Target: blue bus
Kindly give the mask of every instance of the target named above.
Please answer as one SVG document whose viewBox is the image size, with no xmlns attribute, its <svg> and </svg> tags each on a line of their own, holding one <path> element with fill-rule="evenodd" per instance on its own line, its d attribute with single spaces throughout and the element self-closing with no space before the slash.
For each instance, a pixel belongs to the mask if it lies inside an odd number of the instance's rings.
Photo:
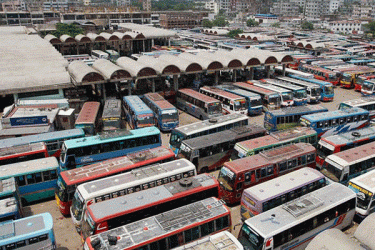
<svg viewBox="0 0 375 250">
<path fill-rule="evenodd" d="M 293 98 L 295 107 L 296 106 L 306 105 L 307 103 L 307 93 L 305 88 L 300 86 L 295 85 L 291 83 L 282 81 L 275 79 L 270 79 L 266 78 L 268 79 L 262 79 L 266 82 L 272 85 L 277 86 L 282 88 L 287 89 L 293 92 Z"/>
<path fill-rule="evenodd" d="M 11 220 L 13 220 L 21 218 L 21 215 L 17 204 L 17 200 L 13 197 L 8 197 L 10 198 L 2 199 L 0 201 L 0 222 Z"/>
<path fill-rule="evenodd" d="M 327 112 L 328 109 L 320 105 L 313 105 L 309 106 L 297 106 L 279 109 L 280 110 L 271 110 L 265 113 L 264 120 L 264 127 L 269 132 L 273 132 L 275 131 L 288 129 L 299 125 L 299 121 L 301 116 L 315 113 L 323 112 Z"/>
<path fill-rule="evenodd" d="M 9 219 L 17 219 L 23 217 L 23 213 L 21 200 L 18 188 L 14 177 L 11 177 L 11 178 L 0 180 L 0 204 L 1 202 L 0 209 L 0 221 L 3 221 Z"/>
<path fill-rule="evenodd" d="M 262 113 L 263 108 L 262 103 L 262 99 L 260 95 L 240 88 L 233 85 L 228 84 L 225 84 L 216 86 L 215 87 L 226 91 L 243 97 L 246 99 L 246 103 L 248 111 L 248 115 L 258 115 Z"/>
<path fill-rule="evenodd" d="M 11 147 L 19 145 L 22 145 L 40 142 L 44 142 L 47 148 L 49 156 L 54 156 L 59 158 L 61 150 L 62 145 L 65 140 L 77 138 L 81 138 L 85 136 L 83 129 L 70 129 L 68 130 L 56 131 L 45 133 L 44 132 L 42 137 L 40 134 L 25 136 L 12 138 L 8 138 L 0 140 L 0 148 Z"/>
<path fill-rule="evenodd" d="M 57 187 L 57 176 L 59 165 L 57 159 L 54 157 L 49 157 L 47 158 L 39 159 L 22 162 L 13 164 L 3 165 L 0 172 L 0 180 L 7 179 L 14 177 L 16 181 L 17 185 L 19 189 L 19 193 L 21 200 L 24 205 L 33 202 L 48 198 L 54 197 L 54 192 Z"/>
<path fill-rule="evenodd" d="M 333 101 L 334 95 L 334 90 L 333 85 L 329 82 L 319 80 L 315 79 L 308 78 L 304 78 L 297 75 L 290 74 L 289 77 L 305 81 L 317 84 L 320 86 L 321 90 L 321 100 L 324 101 Z"/>
<path fill-rule="evenodd" d="M 349 61 L 345 62 L 352 65 L 366 66 L 367 64 L 375 62 L 375 59 L 372 59 L 368 58 L 366 59 L 353 59 Z"/>
<path fill-rule="evenodd" d="M 154 126 L 155 124 L 154 114 L 152 110 L 142 101 L 140 97 L 135 95 L 130 95 L 132 96 L 127 96 L 123 97 L 123 106 L 125 113 L 126 119 L 129 125 L 132 129 L 136 129 L 145 127 Z"/>
<path fill-rule="evenodd" d="M 326 137 L 332 135 L 354 130 L 365 127 L 369 124 L 369 111 L 361 108 L 357 108 L 353 107 L 340 110 L 328 111 L 328 112 L 306 115 L 301 117 L 300 122 L 303 126 L 310 127 L 314 129 L 318 133 L 318 137 Z"/>
<path fill-rule="evenodd" d="M 321 98 L 321 90 L 320 85 L 305 81 L 300 80 L 298 79 L 287 77 L 275 77 L 280 81 L 290 83 L 297 86 L 300 86 L 306 89 L 307 97 L 307 102 L 310 103 L 319 103 Z"/>
<path fill-rule="evenodd" d="M 172 130 L 179 125 L 179 117 L 177 108 L 176 108 L 162 97 L 160 94 L 156 93 L 148 93 L 143 96 L 143 100 L 150 109 L 154 112 L 156 123 L 160 130 L 163 131 L 170 131 Z"/>
<path fill-rule="evenodd" d="M 14 220 L 7 221 L 0 223 L 0 232 L 2 232 L 0 238 L 0 250 L 13 249 L 17 249 L 19 248 L 24 250 L 45 249 L 56 249 L 56 243 L 53 228 L 53 219 L 50 213 L 40 213 L 42 214 L 33 215 L 22 219 Z"/>
<path fill-rule="evenodd" d="M 119 130 L 104 132 L 98 135 L 64 141 L 60 157 L 60 171 L 63 171 L 90 164 L 112 158 L 123 156 L 133 152 L 144 150 L 161 146 L 160 130 L 155 127 L 147 127 L 133 130 Z"/>
</svg>

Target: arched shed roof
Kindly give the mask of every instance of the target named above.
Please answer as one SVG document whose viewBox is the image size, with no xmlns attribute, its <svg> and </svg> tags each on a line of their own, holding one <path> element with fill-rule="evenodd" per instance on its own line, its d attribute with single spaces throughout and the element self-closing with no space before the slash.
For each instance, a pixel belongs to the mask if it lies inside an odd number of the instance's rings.
<svg viewBox="0 0 375 250">
<path fill-rule="evenodd" d="M 121 58 L 117 59 L 116 64 L 121 67 L 127 71 L 134 77 L 153 77 L 158 75 L 158 73 L 153 68 L 146 66 L 143 64 L 128 57 L 119 57 Z"/>
<path fill-rule="evenodd" d="M 252 55 L 243 49 L 234 49 L 230 52 L 233 54 L 233 58 L 234 57 L 241 61 L 244 66 L 258 66 L 262 64 L 258 58 L 254 55 Z"/>
<path fill-rule="evenodd" d="M 75 39 L 77 42 L 84 43 L 90 43 L 91 41 L 92 40 L 88 37 L 84 35 L 80 34 L 78 35 L 76 35 Z"/>
<path fill-rule="evenodd" d="M 150 56 L 142 55 L 137 61 L 156 70 L 158 72 L 160 72 L 160 74 L 169 75 L 173 74 L 177 74 L 181 72 L 181 70 L 174 62 L 168 61 L 159 60 L 156 58 Z"/>
<path fill-rule="evenodd" d="M 106 40 L 105 38 L 101 36 L 94 33 L 88 33 L 87 36 L 88 37 L 92 40 L 90 41 L 97 42 L 105 42 Z"/>
<path fill-rule="evenodd" d="M 76 43 L 77 41 L 75 39 L 68 35 L 65 34 L 60 36 L 60 40 L 65 43 Z"/>
<path fill-rule="evenodd" d="M 111 34 L 106 32 L 102 32 L 101 34 L 100 32 L 100 36 L 104 37 L 106 40 L 107 41 L 113 41 L 120 40 L 120 38 L 114 34 Z"/>
<path fill-rule="evenodd" d="M 68 69 L 72 77 L 75 81 L 77 83 L 80 85 L 103 82 L 105 81 L 104 76 L 99 73 L 98 71 L 82 62 L 83 61 L 74 61 L 69 64 Z"/>
<path fill-rule="evenodd" d="M 198 72 L 203 70 L 201 65 L 195 62 L 191 61 L 190 60 L 181 58 L 178 56 L 167 54 L 162 54 L 159 58 L 159 60 L 162 60 L 168 62 L 174 62 L 174 63 L 182 72 L 191 73 Z"/>
<path fill-rule="evenodd" d="M 61 40 L 54 36 L 55 35 L 49 34 L 45 36 L 44 39 L 48 41 L 52 44 L 60 44 L 61 42 Z"/>
<path fill-rule="evenodd" d="M 211 54 L 209 53 L 211 52 L 207 52 L 203 51 L 205 52 L 199 52 L 195 55 L 198 60 L 197 60 L 198 62 L 200 58 L 203 58 L 207 60 L 208 61 L 208 65 L 206 66 L 207 70 L 215 70 L 224 68 L 225 66 L 223 65 L 224 61 Z"/>
<path fill-rule="evenodd" d="M 92 67 L 98 71 L 102 74 L 108 79 L 112 80 L 117 79 L 129 79 L 132 77 L 130 73 L 123 68 L 118 66 L 119 65 L 114 64 L 108 60 L 104 59 L 99 59 L 94 62 Z"/>
</svg>

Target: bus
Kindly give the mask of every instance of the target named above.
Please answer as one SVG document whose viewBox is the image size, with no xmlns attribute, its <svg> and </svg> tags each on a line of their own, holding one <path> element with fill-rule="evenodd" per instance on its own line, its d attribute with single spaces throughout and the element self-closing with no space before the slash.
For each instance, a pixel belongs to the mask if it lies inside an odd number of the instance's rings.
<svg viewBox="0 0 375 250">
<path fill-rule="evenodd" d="M 222 110 L 222 106 L 221 102 L 214 98 L 205 95 L 194 90 L 185 88 L 186 89 L 179 89 L 177 92 L 177 98 L 176 104 L 178 108 L 200 119 L 200 120 L 204 120 L 218 117 L 223 115 Z"/>
<path fill-rule="evenodd" d="M 64 141 L 67 140 L 77 138 L 81 138 L 85 136 L 84 130 L 80 129 L 68 129 L 70 130 L 65 130 L 43 133 L 43 137 L 40 134 L 24 136 L 20 137 L 8 138 L 0 140 L 0 148 L 13 147 L 15 146 L 31 144 L 40 142 L 44 142 L 47 148 L 47 152 L 49 156 L 54 156 L 57 158 L 59 158 L 61 151 L 61 147 Z"/>
<path fill-rule="evenodd" d="M 299 121 L 301 117 L 305 115 L 324 112 L 328 112 L 328 109 L 320 105 L 296 106 L 284 108 L 277 110 L 272 110 L 265 113 L 264 120 L 264 125 L 265 129 L 269 132 L 273 132 L 275 131 L 288 129 L 299 125 Z"/>
<path fill-rule="evenodd" d="M 212 197 L 190 204 L 141 220 L 92 236 L 86 239 L 84 246 L 84 250 L 103 250 L 114 247 L 124 250 L 140 249 L 167 250 L 189 243 L 218 232 L 230 230 L 231 224 L 231 216 L 230 209 L 220 200 L 214 197 Z"/>
<path fill-rule="evenodd" d="M 324 161 L 327 156 L 336 153 L 347 150 L 348 149 L 355 148 L 364 144 L 369 143 L 375 141 L 375 128 L 370 126 L 370 127 L 359 129 L 353 132 L 352 131 L 335 135 L 325 137 L 320 139 L 317 146 L 317 159 L 316 159 L 318 166 L 322 166 Z"/>
<path fill-rule="evenodd" d="M 339 108 L 339 110 L 343 110 L 343 109 L 355 107 L 364 109 L 368 111 L 369 111 L 370 120 L 375 118 L 375 97 L 371 96 L 367 96 L 361 98 L 344 101 L 345 102 L 340 103 Z"/>
<path fill-rule="evenodd" d="M 212 197 L 220 198 L 220 187 L 216 178 L 207 174 L 203 174 L 196 176 L 182 179 L 177 181 L 123 196 L 93 204 L 88 207 L 85 213 L 81 228 L 81 235 L 84 240 L 91 235 L 97 234 L 120 226 L 134 222 L 138 220 L 171 210 L 201 200 Z"/>
<path fill-rule="evenodd" d="M 99 131 L 98 116 L 99 115 L 100 103 L 98 102 L 85 102 L 83 105 L 81 110 L 75 122 L 75 128 L 79 128 L 83 129 L 87 136 L 88 135 L 93 135 L 97 132 Z"/>
<path fill-rule="evenodd" d="M 333 183 L 305 195 L 299 198 L 267 211 L 257 216 L 250 218 L 244 222 L 240 231 L 238 238 L 241 244 L 249 249 L 278 249 L 294 249 L 299 250 L 305 249 L 308 243 L 320 232 L 328 228 L 333 228 L 344 229 L 352 224 L 355 212 L 356 200 L 356 196 L 354 192 L 341 184 Z"/>
<path fill-rule="evenodd" d="M 112 98 L 106 100 L 104 106 L 101 119 L 103 127 L 103 131 L 107 131 L 121 129 L 123 128 L 122 113 L 121 100 Z"/>
<path fill-rule="evenodd" d="M 242 222 L 250 218 L 267 211 L 273 208 L 300 197 L 306 194 L 325 186 L 327 184 L 326 177 L 317 170 L 306 167 L 284 175 L 245 189 L 242 194 L 240 211 Z"/>
<path fill-rule="evenodd" d="M 0 180 L 7 179 L 13 177 L 15 178 L 23 205 L 33 202 L 48 198 L 54 197 L 54 190 L 57 186 L 57 173 L 59 165 L 57 159 L 54 157 L 47 157 L 49 158 L 37 159 L 19 163 L 9 164 L 1 167 Z"/>
<path fill-rule="evenodd" d="M 310 59 L 314 59 L 315 57 L 315 56 L 307 54 L 301 54 L 297 55 L 292 55 L 293 61 L 293 63 L 288 64 L 288 68 L 290 68 L 292 70 L 297 70 L 299 66 L 301 60 Z"/>
<path fill-rule="evenodd" d="M 363 94 L 365 94 L 362 91 L 362 86 L 363 86 L 365 82 L 369 81 L 371 82 L 375 80 L 375 74 L 365 74 L 363 75 L 359 75 L 357 79 L 356 80 L 354 88 L 355 91 L 360 92 Z"/>
<path fill-rule="evenodd" d="M 109 56 L 108 53 L 104 52 L 100 50 L 92 50 L 91 55 L 93 58 L 98 59 L 104 59 L 109 60 Z"/>
<path fill-rule="evenodd" d="M 363 59 L 357 58 L 359 59 L 353 59 L 347 62 L 349 64 L 361 66 L 366 66 L 370 63 L 374 63 L 375 61 L 375 59 L 371 58 L 361 58 Z"/>
<path fill-rule="evenodd" d="M 354 191 L 357 195 L 357 202 L 356 213 L 359 217 L 362 220 L 371 213 L 375 212 L 375 182 L 374 184 L 375 177 L 375 169 L 356 177 L 351 179 L 348 183 L 348 187 Z"/>
<path fill-rule="evenodd" d="M 19 192 L 19 190 L 14 177 L 11 177 L 11 178 L 0 180 L 0 201 L 3 205 L 2 204 L 2 209 L 0 209 L 0 221 L 2 221 L 10 219 L 17 219 L 23 217 L 23 209 L 21 199 Z"/>
<path fill-rule="evenodd" d="M 308 104 L 307 103 L 307 93 L 305 88 L 304 87 L 298 86 L 288 82 L 280 81 L 276 79 L 271 79 L 267 78 L 262 80 L 266 82 L 266 83 L 283 88 L 289 90 L 293 92 L 293 97 L 294 105 L 299 106 Z"/>
<path fill-rule="evenodd" d="M 11 249 L 55 249 L 56 245 L 54 233 L 53 228 L 53 219 L 50 213 L 42 213 L 34 215 L 28 217 L 15 220 L 6 221 L 0 224 L 0 232 L 2 232 L 0 239 L 0 249 L 4 250 Z"/>
<path fill-rule="evenodd" d="M 243 246 L 240 243 L 234 236 L 234 235 L 227 231 L 223 231 L 212 235 L 176 248 L 173 248 L 173 250 L 205 250 L 203 249 L 210 250 L 244 250 Z"/>
<path fill-rule="evenodd" d="M 179 116 L 178 111 L 174 106 L 164 99 L 160 94 L 156 93 L 148 93 L 143 96 L 143 100 L 150 108 L 154 113 L 156 122 L 156 124 L 162 132 L 163 131 L 170 131 L 177 127 L 179 124 Z"/>
<path fill-rule="evenodd" d="M 316 79 L 329 82 L 336 86 L 340 84 L 340 78 L 341 74 L 328 69 L 317 66 L 304 64 L 305 65 L 300 65 L 299 69 L 302 71 L 310 73 L 312 73 Z"/>
<path fill-rule="evenodd" d="M 295 69 L 289 68 L 285 68 L 285 76 L 294 75 L 300 76 L 301 77 L 310 79 L 314 79 L 314 75 L 310 73 L 305 72 Z M 275 72 L 278 76 L 282 76 L 283 74 L 283 70 L 282 66 L 276 66 L 275 68 Z"/>
<path fill-rule="evenodd" d="M 277 147 L 294 143 L 302 142 L 309 143 L 315 146 L 318 140 L 316 131 L 314 129 L 303 127 L 295 127 L 290 129 L 280 131 L 272 132 L 268 135 L 265 136 L 236 143 L 234 147 L 235 152 L 236 156 L 231 159 L 242 158 L 248 156 L 255 155 L 262 151 Z"/>
<path fill-rule="evenodd" d="M 221 89 L 230 93 L 236 94 L 236 95 L 244 97 L 246 101 L 247 110 L 248 110 L 247 114 L 250 116 L 251 115 L 258 115 L 262 113 L 262 99 L 260 95 L 252 92 L 241 89 L 233 85 L 229 84 L 222 84 L 224 85 L 219 85 L 214 87 Z"/>
<path fill-rule="evenodd" d="M 146 127 L 155 126 L 155 119 L 153 111 L 142 101 L 140 97 L 133 95 L 129 95 L 131 96 L 124 96 L 123 99 L 123 106 L 125 113 L 126 119 L 129 125 L 132 129 L 142 128 Z"/>
<path fill-rule="evenodd" d="M 238 127 L 212 134 L 189 139 L 183 141 L 180 147 L 180 158 L 185 158 L 192 162 L 196 167 L 198 172 L 206 172 L 215 170 L 221 167 L 223 163 L 229 160 L 234 150 L 235 143 L 266 135 L 266 130 L 262 127 L 255 125 L 248 125 L 246 126 Z"/>
<path fill-rule="evenodd" d="M 287 89 L 276 86 L 269 84 L 267 84 L 265 80 L 260 80 L 262 81 L 256 81 L 258 82 L 253 81 L 249 84 L 253 84 L 255 86 L 273 91 L 277 93 L 281 96 L 281 107 L 285 107 L 292 106 L 294 105 L 294 101 L 293 92 Z"/>
<path fill-rule="evenodd" d="M 115 63 L 120 56 L 120 55 L 117 51 L 113 50 L 107 50 L 105 51 L 108 55 L 108 59 L 113 62 Z"/>
<path fill-rule="evenodd" d="M 234 82 L 233 85 L 237 87 L 260 95 L 262 99 L 263 110 L 265 111 L 279 109 L 281 108 L 281 97 L 277 92 L 273 91 L 259 87 L 256 86 L 248 83 L 240 82 Z M 255 83 L 255 80 L 251 81 Z"/>
<path fill-rule="evenodd" d="M 81 184 L 91 181 L 130 171 L 142 167 L 152 164 L 162 163 L 174 160 L 175 159 L 175 155 L 173 151 L 163 146 L 136 152 L 121 157 L 115 158 L 85 166 L 81 168 L 64 171 L 60 173 L 57 182 L 57 188 L 55 192 L 56 201 L 61 213 L 64 215 L 70 215 L 70 208 L 76 187 Z"/>
<path fill-rule="evenodd" d="M 161 146 L 160 130 L 155 127 L 147 127 L 145 128 L 130 130 L 119 130 L 103 132 L 102 134 L 83 138 L 67 140 L 63 142 L 60 158 L 60 171 L 63 171 L 90 164 L 95 162 L 126 155 L 133 152 L 144 150 Z"/>
<path fill-rule="evenodd" d="M 296 79 L 289 77 L 277 77 L 276 79 L 283 82 L 290 83 L 294 85 L 302 87 L 306 89 L 307 98 L 307 102 L 310 103 L 319 103 L 321 98 L 321 90 L 320 85 L 309 82 Z"/>
<path fill-rule="evenodd" d="M 339 182 L 345 185 L 353 178 L 365 173 L 371 170 L 375 169 L 375 142 L 371 142 L 363 145 L 327 156 L 322 166 L 321 172 L 326 176 L 335 182 Z"/>
<path fill-rule="evenodd" d="M 375 80 L 365 80 L 362 85 L 361 90 L 361 94 L 365 96 L 372 95 L 374 95 L 375 91 L 375 87 L 374 89 L 375 84 Z"/>
<path fill-rule="evenodd" d="M 33 143 L 22 145 L 15 145 L 13 146 L 9 145 L 8 147 L 0 148 L 0 166 L 3 165 L 26 161 L 34 159 L 44 158 L 49 156 L 48 153 L 47 148 L 44 142 L 35 142 L 37 143 Z"/>
<path fill-rule="evenodd" d="M 193 123 L 181 126 L 176 128 L 171 132 L 169 144 L 170 148 L 174 151 L 177 156 L 180 149 L 181 142 L 186 139 L 189 139 L 205 135 L 213 134 L 221 131 L 226 130 L 237 127 L 244 126 L 248 125 L 249 121 L 247 116 L 245 115 L 234 113 L 235 114 L 230 114 L 213 119 L 206 120 Z"/>
<path fill-rule="evenodd" d="M 344 109 L 312 114 L 308 115 L 305 115 L 300 118 L 300 125 L 313 128 L 317 133 L 319 138 L 341 133 L 358 129 L 365 127 L 369 125 L 369 111 L 361 108 L 354 107 Z"/>
<path fill-rule="evenodd" d="M 17 200 L 13 197 L 8 197 L 10 198 L 1 199 L 0 202 L 0 223 L 6 221 L 11 220 L 15 220 L 21 218 L 21 215 L 17 204 Z"/>
<path fill-rule="evenodd" d="M 196 170 L 194 165 L 185 159 L 181 159 L 161 164 L 157 164 L 133 170 L 122 174 L 88 182 L 78 186 L 73 197 L 70 213 L 74 224 L 79 232 L 82 222 L 83 216 L 88 206 L 106 200 L 129 194 L 178 180 L 196 175 Z"/>
<path fill-rule="evenodd" d="M 236 95 L 218 88 L 209 86 L 204 86 L 199 89 L 199 92 L 206 95 L 214 98 L 220 101 L 221 102 L 223 111 L 227 114 L 235 113 L 246 114 L 246 100 L 244 97 Z"/>
<path fill-rule="evenodd" d="M 289 77 L 313 83 L 319 85 L 321 89 L 321 100 L 324 101 L 333 101 L 334 95 L 334 89 L 332 84 L 328 82 L 319 80 L 317 79 L 313 79 L 301 77 L 297 75 L 291 75 L 293 74 L 287 76 L 289 76 Z"/>
<path fill-rule="evenodd" d="M 232 204 L 240 201 L 243 190 L 247 188 L 303 167 L 310 167 L 315 168 L 316 164 L 315 161 L 316 151 L 314 147 L 307 143 L 298 143 L 294 144 L 291 144 L 261 152 L 259 154 L 239 159 L 224 163 L 224 164 L 219 173 L 218 179 L 222 190 L 223 199 L 228 203 Z"/>
<path fill-rule="evenodd" d="M 372 68 L 363 66 L 364 68 L 356 70 L 348 71 L 344 72 L 341 80 L 341 84 L 343 88 L 354 88 L 358 77 L 360 76 L 358 75 L 368 74 L 372 74 L 375 72 L 375 68 Z"/>
</svg>

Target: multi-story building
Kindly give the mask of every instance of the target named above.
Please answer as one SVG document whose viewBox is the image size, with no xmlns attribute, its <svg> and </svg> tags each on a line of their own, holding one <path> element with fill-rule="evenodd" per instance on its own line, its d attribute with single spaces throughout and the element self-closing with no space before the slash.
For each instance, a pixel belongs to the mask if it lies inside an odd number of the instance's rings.
<svg viewBox="0 0 375 250">
<path fill-rule="evenodd" d="M 299 9 L 300 11 L 299 3 L 298 3 L 293 0 L 276 0 L 271 8 L 271 13 L 274 14 L 284 16 L 298 16 L 300 13 Z"/>
<path fill-rule="evenodd" d="M 69 8 L 69 0 L 48 0 L 43 3 L 43 7 L 44 11 L 49 11 L 53 10 L 60 11 L 67 11 Z"/>
<path fill-rule="evenodd" d="M 329 12 L 332 13 L 333 13 L 338 10 L 339 7 L 343 4 L 344 0 L 330 0 L 329 7 Z"/>
<path fill-rule="evenodd" d="M 304 16 L 307 18 L 314 18 L 312 19 L 320 18 L 321 16 L 329 14 L 329 1 L 325 0 L 306 0 L 304 10 Z"/>
<path fill-rule="evenodd" d="M 219 11 L 220 6 L 218 1 L 214 0 L 210 0 L 204 3 L 204 5 L 205 9 L 209 10 L 213 13 L 217 14 Z"/>
<path fill-rule="evenodd" d="M 1 6 L 2 11 L 6 12 L 13 11 L 26 10 L 26 6 L 24 2 L 19 0 L 15 0 L 17 1 L 13 1 L 1 2 L 0 0 Z"/>
<path fill-rule="evenodd" d="M 347 20 L 343 21 L 336 21 L 328 22 L 326 25 L 326 27 L 334 32 L 339 33 L 351 34 L 356 33 L 360 33 L 362 29 L 362 24 L 360 21 L 356 20 L 346 21 Z"/>
<path fill-rule="evenodd" d="M 39 24 L 45 24 L 51 22 L 60 22 L 60 13 L 56 12 L 21 12 L 17 11 L 19 12 L 12 12 L 0 13 L 0 25 L 18 26 L 20 25 L 25 26 Z"/>
<path fill-rule="evenodd" d="M 355 18 L 372 18 L 372 16 L 374 12 L 375 6 L 365 5 L 367 6 L 359 5 L 355 5 L 357 4 L 353 5 L 352 6 L 353 10 L 352 13 L 352 17 Z"/>
<path fill-rule="evenodd" d="M 199 26 L 201 26 L 203 18 L 208 16 L 208 12 L 199 12 L 188 11 L 184 12 L 169 12 L 160 14 L 160 26 L 167 29 L 177 28 L 181 29 L 192 28 Z"/>
<path fill-rule="evenodd" d="M 142 0 L 143 10 L 146 11 L 151 11 L 151 0 Z"/>
</svg>

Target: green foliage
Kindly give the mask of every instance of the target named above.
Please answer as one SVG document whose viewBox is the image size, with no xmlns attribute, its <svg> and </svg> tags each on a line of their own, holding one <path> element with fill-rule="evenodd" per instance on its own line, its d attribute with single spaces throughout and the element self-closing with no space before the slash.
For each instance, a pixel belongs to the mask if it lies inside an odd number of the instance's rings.
<svg viewBox="0 0 375 250">
<path fill-rule="evenodd" d="M 243 33 L 243 30 L 239 29 L 234 30 L 228 31 L 230 32 L 226 35 L 232 38 L 234 38 L 239 34 Z"/>
<path fill-rule="evenodd" d="M 229 24 L 227 20 L 226 20 L 224 16 L 217 16 L 213 21 L 213 23 L 212 21 L 213 26 L 222 27 L 227 26 Z"/>
<path fill-rule="evenodd" d="M 213 27 L 213 23 L 209 20 L 207 19 L 203 19 L 202 24 L 203 27 L 208 28 L 212 28 Z"/>
<path fill-rule="evenodd" d="M 278 28 L 280 27 L 280 22 L 275 22 L 277 23 L 274 23 L 270 26 Z"/>
<path fill-rule="evenodd" d="M 131 6 L 133 6 L 139 8 L 141 10 L 143 10 L 143 5 L 141 1 L 131 1 Z"/>
<path fill-rule="evenodd" d="M 54 32 L 50 33 L 58 38 L 62 35 L 68 35 L 72 37 L 74 37 L 79 34 L 83 34 L 84 31 L 79 25 L 73 24 L 57 23 L 56 26 L 56 31 L 52 31 Z"/>
<path fill-rule="evenodd" d="M 246 23 L 247 26 L 250 27 L 257 26 L 260 24 L 258 22 L 253 19 L 248 19 Z"/>
<path fill-rule="evenodd" d="M 373 22 L 368 22 L 370 23 L 366 24 L 363 25 L 364 31 L 367 34 L 372 34 L 372 37 L 374 37 L 375 33 L 375 21 L 371 21 Z"/>
<path fill-rule="evenodd" d="M 175 10 L 180 11 L 187 10 L 191 10 L 196 8 L 196 6 L 194 2 L 185 0 L 165 0 L 161 1 L 152 1 L 152 10 L 157 11 Z"/>
<path fill-rule="evenodd" d="M 304 30 L 313 30 L 314 28 L 313 23 L 307 21 L 303 21 L 301 24 L 301 28 Z"/>
</svg>

